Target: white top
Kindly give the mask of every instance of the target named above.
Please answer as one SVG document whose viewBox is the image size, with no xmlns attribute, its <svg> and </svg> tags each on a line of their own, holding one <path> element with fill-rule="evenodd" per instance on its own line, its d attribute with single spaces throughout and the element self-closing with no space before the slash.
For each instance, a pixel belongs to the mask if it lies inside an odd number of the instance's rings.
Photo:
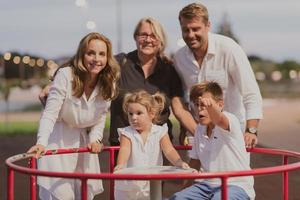
<svg viewBox="0 0 300 200">
<path fill-rule="evenodd" d="M 224 93 L 224 103 L 225 101 L 224 109 L 229 112 L 234 114 L 240 120 L 242 127 L 245 127 L 245 121 L 249 119 L 262 119 L 262 98 L 252 69 L 246 55 L 239 45 L 230 38 L 216 34 L 210 33 L 208 35 L 208 48 L 207 53 L 204 58 L 200 68 L 199 65 L 190 49 L 186 46 L 183 47 L 176 52 L 174 59 L 175 63 L 175 67 L 182 80 L 184 89 L 186 93 L 185 96 L 188 103 L 189 101 L 189 93 L 191 86 L 204 81 L 217 81 L 221 86 Z"/>
<path fill-rule="evenodd" d="M 105 124 L 105 119 L 110 105 L 110 101 L 105 101 L 99 93 L 98 87 L 95 88 L 88 101 L 84 93 L 80 98 L 72 96 L 72 72 L 70 67 L 60 68 L 56 76 L 50 90 L 47 100 L 46 106 L 41 118 L 37 139 L 37 144 L 43 144 L 47 149 L 71 148 L 86 147 L 88 143 L 92 142 L 103 137 L 103 131 Z M 100 173 L 99 159 L 97 154 L 83 153 L 85 154 L 71 154 L 52 156 L 45 156 L 39 160 L 39 169 L 42 170 L 68 172 L 72 172 L 77 171 L 81 172 Z M 57 197 L 61 197 L 61 191 L 64 193 L 73 192 L 70 186 L 74 180 L 70 179 L 51 178 L 39 177 L 38 183 Z M 101 193 L 103 189 L 101 180 L 88 180 L 89 187 L 92 187 L 94 194 Z M 60 186 L 55 188 L 53 186 L 60 183 Z"/>
<path fill-rule="evenodd" d="M 227 112 L 223 112 L 229 120 L 230 131 L 225 130 L 217 126 L 213 129 L 211 137 L 207 136 L 207 126 L 198 125 L 196 131 L 194 141 L 190 155 L 190 158 L 200 160 L 202 168 L 204 172 L 218 172 L 231 171 L 250 170 L 250 154 L 246 152 L 244 140 L 243 136 L 243 132 L 241 131 L 238 119 L 232 114 Z M 229 178 L 228 181 L 229 184 L 239 186 L 244 189 L 251 199 L 255 197 L 255 192 L 253 188 L 254 181 L 252 176 L 248 177 L 241 177 Z M 213 185 L 221 185 L 221 181 L 217 178 L 218 179 L 206 179 L 205 181 Z M 196 180 L 199 181 L 204 181 L 202 180 Z"/>
<path fill-rule="evenodd" d="M 119 135 L 121 134 L 127 137 L 131 142 L 131 151 L 129 159 L 127 163 L 126 167 L 148 167 L 152 166 L 163 165 L 162 150 L 160 145 L 160 141 L 162 137 L 166 135 L 168 131 L 168 128 L 166 124 L 162 126 L 152 124 L 151 130 L 146 140 L 145 144 L 143 144 L 142 138 L 138 132 L 130 126 L 123 128 L 119 128 L 118 131 Z M 115 188 L 119 190 L 128 191 L 135 190 L 140 190 L 143 192 L 149 192 L 150 188 L 149 181 L 115 181 Z"/>
</svg>

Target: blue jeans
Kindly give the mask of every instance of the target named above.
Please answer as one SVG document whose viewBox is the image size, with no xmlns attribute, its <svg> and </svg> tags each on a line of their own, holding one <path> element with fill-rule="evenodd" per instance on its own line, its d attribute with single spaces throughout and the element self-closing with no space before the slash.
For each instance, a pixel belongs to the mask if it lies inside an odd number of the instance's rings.
<svg viewBox="0 0 300 200">
<path fill-rule="evenodd" d="M 204 182 L 198 182 L 185 189 L 174 194 L 169 200 L 221 200 L 221 188 L 220 186 L 216 187 L 213 187 L 208 184 Z M 249 196 L 246 193 L 242 188 L 237 186 L 231 185 L 229 185 L 227 189 L 228 189 L 228 199 L 231 200 L 250 200 Z"/>
</svg>

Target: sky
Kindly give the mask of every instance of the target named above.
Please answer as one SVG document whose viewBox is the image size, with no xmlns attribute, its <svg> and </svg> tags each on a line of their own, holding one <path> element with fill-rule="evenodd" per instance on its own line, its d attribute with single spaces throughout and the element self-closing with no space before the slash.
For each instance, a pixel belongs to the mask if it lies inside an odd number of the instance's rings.
<svg viewBox="0 0 300 200">
<path fill-rule="evenodd" d="M 76 6 L 76 0 L 0 0 L 0 53 L 16 51 L 22 54 L 32 54 L 49 59 L 73 55 L 81 38 L 91 31 L 101 32 L 112 40 L 114 53 L 127 52 L 135 49 L 135 43 L 132 36 L 136 23 L 143 17 L 150 16 L 161 22 L 165 29 L 168 36 L 168 45 L 167 52 L 173 52 L 180 48 L 177 44 L 181 37 L 178 15 L 181 8 L 194 1 L 184 0 L 86 0 L 86 5 L 82 7 Z M 242 47 L 248 55 L 257 55 L 263 58 L 281 62 L 285 60 L 294 60 L 300 63 L 300 0 L 205 0 L 199 1 L 208 7 L 213 32 L 215 32 L 226 12 L 233 31 L 239 40 Z M 87 29 L 87 21 L 92 21 L 96 24 L 94 29 Z"/>
</svg>

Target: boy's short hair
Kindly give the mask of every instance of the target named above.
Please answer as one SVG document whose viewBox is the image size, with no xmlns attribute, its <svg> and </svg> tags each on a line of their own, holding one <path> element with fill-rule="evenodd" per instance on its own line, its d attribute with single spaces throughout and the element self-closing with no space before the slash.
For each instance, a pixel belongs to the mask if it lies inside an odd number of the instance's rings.
<svg viewBox="0 0 300 200">
<path fill-rule="evenodd" d="M 194 102 L 195 101 L 206 92 L 208 92 L 212 94 L 212 96 L 216 101 L 223 100 L 223 92 L 221 87 L 217 82 L 211 81 L 206 81 L 192 86 L 190 93 L 190 101 Z"/>
</svg>

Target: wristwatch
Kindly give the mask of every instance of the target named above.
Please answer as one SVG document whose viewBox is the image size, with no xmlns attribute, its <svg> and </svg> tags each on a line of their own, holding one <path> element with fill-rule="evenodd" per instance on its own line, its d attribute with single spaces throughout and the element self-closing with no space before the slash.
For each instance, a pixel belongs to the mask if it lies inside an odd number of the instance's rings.
<svg viewBox="0 0 300 200">
<path fill-rule="evenodd" d="M 250 128 L 246 128 L 246 132 L 248 132 L 252 134 L 255 134 L 257 137 L 257 133 L 258 131 L 256 127 L 248 127 Z"/>
</svg>

